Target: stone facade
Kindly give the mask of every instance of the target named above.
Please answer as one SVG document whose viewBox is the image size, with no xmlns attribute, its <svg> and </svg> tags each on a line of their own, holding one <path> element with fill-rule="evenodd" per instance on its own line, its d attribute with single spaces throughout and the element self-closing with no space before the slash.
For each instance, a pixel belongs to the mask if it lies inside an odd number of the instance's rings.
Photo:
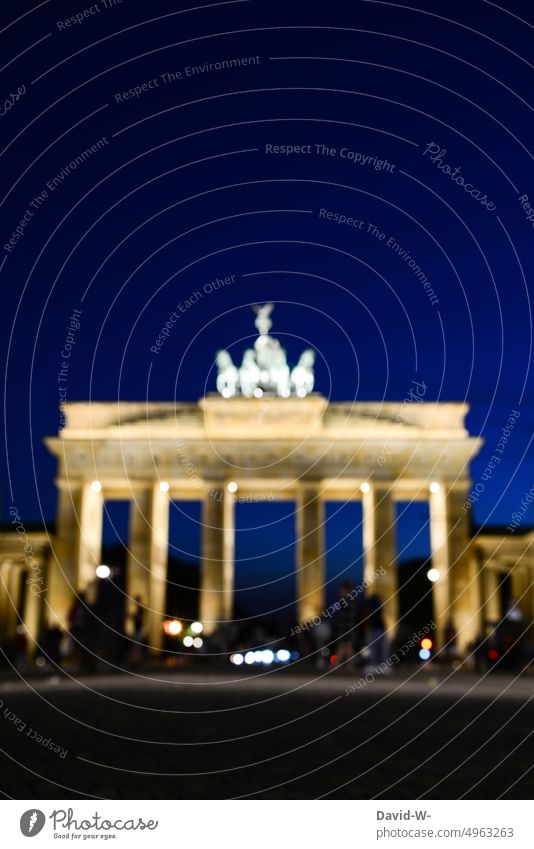
<svg viewBox="0 0 534 849">
<path fill-rule="evenodd" d="M 5 639 L 20 620 L 34 638 L 44 617 L 63 626 L 76 591 L 90 588 L 101 556 L 103 503 L 116 499 L 131 501 L 126 592 L 131 598 L 140 595 L 147 606 L 150 645 L 156 650 L 161 646 L 166 577 L 170 499 L 199 500 L 203 504 L 200 614 L 207 635 L 232 616 L 234 563 L 234 506 L 236 497 L 255 496 L 294 501 L 297 545 L 296 588 L 299 621 L 320 615 L 325 606 L 324 501 L 362 500 L 365 576 L 382 599 L 386 624 L 392 633 L 397 623 L 395 501 L 421 500 L 429 503 L 432 564 L 440 573 L 433 587 L 434 616 L 440 641 L 448 619 L 454 621 L 461 649 L 477 636 L 485 620 L 497 614 L 495 575 L 503 568 L 511 573 L 526 616 L 532 617 L 530 534 L 516 539 L 470 536 L 469 513 L 464 506 L 471 484 L 469 465 L 482 443 L 465 429 L 466 404 L 449 403 L 330 403 L 318 393 L 304 397 L 223 398 L 209 395 L 197 403 L 68 403 L 64 409 L 66 425 L 57 436 L 44 440 L 57 461 L 58 506 L 55 538 L 35 537 L 34 547 L 48 574 L 40 593 L 26 591 L 21 602 L 22 575 L 29 571 L 21 559 L 21 543 L 10 534 L 0 536 L 0 626 Z"/>
</svg>

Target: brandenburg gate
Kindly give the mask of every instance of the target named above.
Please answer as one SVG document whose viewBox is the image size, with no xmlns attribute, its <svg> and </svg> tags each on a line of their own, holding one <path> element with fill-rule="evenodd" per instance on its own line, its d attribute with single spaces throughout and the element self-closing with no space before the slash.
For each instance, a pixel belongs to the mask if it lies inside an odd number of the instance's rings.
<svg viewBox="0 0 534 849">
<path fill-rule="evenodd" d="M 314 351 L 306 350 L 292 369 L 278 340 L 270 335 L 272 304 L 256 307 L 257 339 L 236 367 L 228 350 L 217 352 L 217 391 L 194 403 L 67 403 L 62 410 L 66 426 L 44 442 L 57 460 L 58 503 L 55 534 L 26 530 L 16 508 L 11 508 L 13 531 L 0 533 L 0 642 L 14 638 L 16 627 L 24 625 L 33 652 L 44 622 L 67 627 L 68 613 L 79 591 L 94 592 L 96 567 L 101 563 L 103 516 L 107 502 L 127 499 L 130 511 L 126 577 L 127 612 L 131 613 L 137 596 L 145 607 L 149 646 L 156 651 L 163 645 L 162 622 L 165 615 L 170 501 L 190 499 L 202 502 L 200 614 L 207 635 L 232 618 L 234 577 L 235 511 L 236 500 L 289 500 L 295 504 L 297 618 L 302 623 L 322 614 L 326 603 L 325 537 L 325 502 L 361 500 L 365 582 L 382 600 L 385 622 L 393 638 L 399 618 L 397 581 L 396 502 L 425 501 L 429 506 L 433 605 L 439 646 L 450 622 L 458 633 L 457 646 L 462 651 L 504 615 L 500 583 L 508 576 L 512 595 L 518 599 L 526 622 L 531 623 L 534 615 L 534 530 L 515 535 L 480 533 L 472 538 L 469 523 L 470 463 L 482 444 L 466 430 L 467 404 L 427 402 L 425 384 L 414 379 L 404 402 L 330 402 L 314 389 Z"/>
<path fill-rule="evenodd" d="M 255 348 L 244 352 L 242 366 L 236 367 L 227 351 L 217 353 L 217 391 L 195 403 L 116 402 L 66 403 L 64 410 L 66 424 L 59 434 L 44 441 L 57 460 L 58 507 L 55 537 L 51 541 L 44 616 L 65 626 L 76 593 L 94 586 L 96 566 L 101 562 L 103 511 L 107 501 L 129 500 L 130 510 L 126 591 L 130 604 L 139 595 L 146 609 L 149 645 L 156 650 L 162 645 L 162 623 L 165 613 L 170 500 L 196 500 L 202 502 L 200 614 L 207 635 L 233 616 L 235 501 L 249 497 L 289 500 L 295 503 L 297 615 L 301 622 L 320 616 L 325 606 L 325 502 L 362 500 L 364 577 L 382 600 L 385 621 L 392 636 L 399 616 L 396 568 L 396 501 L 428 501 L 432 563 L 437 580 L 432 584 L 434 615 L 440 641 L 449 620 L 457 630 L 459 648 L 465 648 L 480 632 L 488 603 L 489 571 L 470 537 L 469 511 L 464 508 L 471 485 L 469 465 L 482 443 L 465 428 L 466 404 L 422 401 L 424 384 L 413 382 L 412 397 L 402 402 L 331 402 L 313 390 L 314 351 L 306 350 L 293 370 L 287 365 L 284 349 L 269 333 L 271 304 L 257 308 Z M 37 622 L 34 602 L 27 629 L 36 636 Z"/>
</svg>

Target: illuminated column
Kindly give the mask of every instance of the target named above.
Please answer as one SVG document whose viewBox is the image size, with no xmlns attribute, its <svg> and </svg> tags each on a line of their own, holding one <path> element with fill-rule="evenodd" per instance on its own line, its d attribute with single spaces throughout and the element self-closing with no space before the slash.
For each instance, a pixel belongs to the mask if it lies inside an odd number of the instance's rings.
<svg viewBox="0 0 534 849">
<path fill-rule="evenodd" d="M 377 593 L 382 601 L 382 610 L 385 624 L 390 636 L 394 635 L 398 620 L 398 602 L 396 556 L 396 525 L 395 504 L 388 484 L 372 484 L 366 483 L 361 486 L 362 494 L 364 566 L 364 576 L 367 594 Z"/>
<path fill-rule="evenodd" d="M 464 489 L 446 491 L 444 485 L 431 484 L 429 503 L 430 507 L 430 530 L 432 554 L 432 566 L 439 571 L 439 577 L 433 586 L 434 617 L 437 627 L 438 644 L 442 647 L 445 628 L 450 618 L 457 633 L 457 646 L 462 651 L 480 633 L 481 603 L 480 582 L 477 577 L 477 564 L 471 550 L 467 512 L 464 508 L 466 498 Z"/>
<path fill-rule="evenodd" d="M 523 615 L 523 627 L 527 627 L 528 624 L 532 622 L 532 610 L 531 603 L 532 589 L 530 568 L 525 559 L 522 559 L 514 565 L 510 572 L 512 595 L 518 600 L 520 609 Z"/>
<path fill-rule="evenodd" d="M 324 503 L 321 498 L 320 490 L 317 485 L 302 484 L 298 494 L 296 514 L 297 586 L 297 621 L 304 622 L 321 615 L 325 605 L 324 540 Z"/>
<path fill-rule="evenodd" d="M 34 569 L 42 579 L 42 583 L 31 579 L 36 576 L 31 571 L 26 573 L 25 577 L 26 583 L 24 601 L 23 618 L 24 624 L 28 638 L 28 650 L 30 655 L 34 655 L 39 638 L 42 626 L 43 614 L 43 603 L 44 587 L 46 584 L 46 574 L 43 560 L 40 558 L 35 558 L 35 564 Z"/>
<path fill-rule="evenodd" d="M 501 618 L 500 602 L 499 579 L 498 571 L 489 563 L 481 565 L 480 574 L 481 579 L 482 613 L 482 625 L 498 622 Z"/>
<path fill-rule="evenodd" d="M 58 490 L 58 499 L 56 523 L 56 531 L 49 571 L 49 580 L 45 606 L 46 616 L 51 624 L 58 624 L 63 628 L 67 628 L 68 614 L 74 600 L 77 587 L 77 554 L 79 530 L 78 525 L 78 513 L 80 498 L 80 491 L 70 489 L 60 483 Z"/>
<path fill-rule="evenodd" d="M 87 590 L 95 587 L 95 571 L 101 560 L 103 514 L 103 499 L 101 491 L 97 486 L 97 482 L 86 482 L 82 485 L 81 494 L 79 520 L 78 569 L 77 590 Z"/>
<path fill-rule="evenodd" d="M 534 627 L 534 564 L 530 561 L 533 559 L 529 556 L 528 573 L 528 589 L 530 601 L 530 637 L 532 640 L 532 634 Z"/>
<path fill-rule="evenodd" d="M 150 567 L 151 545 L 150 504 L 152 494 L 150 488 L 134 494 L 134 499 L 130 503 L 128 550 L 126 578 L 127 613 L 132 614 L 135 609 L 135 598 L 139 596 L 143 605 L 147 607 L 150 597 Z"/>
<path fill-rule="evenodd" d="M 64 480 L 59 483 L 55 542 L 49 568 L 49 576 L 46 611 L 47 619 L 65 629 L 68 623 L 68 614 L 78 591 L 95 588 L 95 569 L 100 561 L 103 513 L 103 501 L 101 492 L 95 481 L 91 483 L 87 482 L 80 486 L 69 485 Z"/>
<path fill-rule="evenodd" d="M 530 564 L 525 561 L 523 563 L 523 589 L 522 608 L 524 616 L 524 621 L 525 627 L 530 627 L 532 625 L 534 617 L 534 610 L 532 604 L 532 592 L 533 588 L 532 579 L 532 574 Z"/>
<path fill-rule="evenodd" d="M 6 581 L 8 598 L 5 613 L 5 620 L 6 638 L 14 638 L 17 626 L 21 624 L 19 619 L 20 607 L 20 601 L 21 581 L 22 571 L 18 565 L 11 563 L 8 569 Z"/>
<path fill-rule="evenodd" d="M 232 620 L 233 610 L 235 538 L 234 495 L 219 484 L 211 487 L 203 503 L 202 528 L 202 557 L 200 597 L 200 617 L 207 635 L 213 632 L 221 621 Z"/>
<path fill-rule="evenodd" d="M 169 507 L 169 500 L 167 492 L 161 490 L 157 481 L 152 488 L 150 509 L 149 582 L 148 622 L 148 641 L 152 650 L 158 650 L 162 648 L 163 642 L 162 621 L 166 613 L 167 565 L 168 561 Z"/>
<path fill-rule="evenodd" d="M 16 606 L 18 602 L 18 595 L 20 583 L 19 578 L 19 570 L 17 566 L 10 561 L 5 561 L 1 564 L 0 585 L 0 636 L 3 640 L 13 638 L 18 620 L 16 610 Z"/>
<path fill-rule="evenodd" d="M 8 577 L 10 566 L 9 561 L 3 561 L 0 565 L 0 641 L 6 638 L 9 599 L 8 588 Z"/>
</svg>

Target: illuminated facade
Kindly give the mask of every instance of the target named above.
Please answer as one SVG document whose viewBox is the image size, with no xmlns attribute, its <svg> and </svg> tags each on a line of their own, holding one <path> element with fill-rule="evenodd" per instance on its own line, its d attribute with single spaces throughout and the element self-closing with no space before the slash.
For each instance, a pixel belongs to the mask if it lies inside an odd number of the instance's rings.
<svg viewBox="0 0 534 849">
<path fill-rule="evenodd" d="M 0 534 L 0 639 L 11 637 L 22 621 L 32 639 L 37 639 L 43 620 L 65 626 L 76 592 L 94 590 L 96 569 L 101 562 L 103 515 L 106 502 L 126 499 L 130 504 L 126 589 L 130 613 L 137 596 L 146 607 L 149 645 L 156 651 L 162 644 L 167 582 L 169 508 L 171 500 L 196 500 L 202 502 L 200 615 L 206 635 L 233 618 L 235 499 L 289 500 L 295 503 L 297 616 L 300 623 L 321 615 L 325 607 L 325 502 L 361 500 L 365 583 L 382 598 L 384 620 L 392 636 L 398 623 L 396 520 L 395 502 L 424 501 L 429 505 L 434 617 L 441 645 L 448 622 L 456 629 L 461 650 L 503 614 L 498 585 L 503 571 L 511 575 L 512 593 L 519 599 L 526 621 L 532 623 L 534 562 L 531 553 L 534 531 L 518 537 L 470 536 L 470 463 L 482 444 L 465 429 L 466 404 L 424 402 L 425 385 L 414 381 L 409 398 L 402 403 L 330 403 L 314 390 L 314 352 L 308 348 L 291 370 L 280 342 L 270 335 L 272 303 L 255 307 L 258 336 L 237 369 L 228 351 L 217 353 L 217 391 L 196 403 L 66 403 L 62 408 L 62 430 L 44 441 L 57 460 L 58 505 L 55 537 L 26 532 L 18 516 L 12 516 L 16 534 Z"/>
<path fill-rule="evenodd" d="M 395 501 L 428 501 L 433 568 L 440 574 L 433 586 L 434 617 L 441 635 L 449 618 L 456 625 L 459 647 L 464 647 L 483 629 L 483 623 L 500 617 L 497 583 L 500 572 L 510 571 L 514 595 L 520 597 L 524 615 L 532 619 L 532 534 L 511 538 L 483 536 L 471 540 L 466 499 L 471 486 L 468 463 L 480 448 L 480 439 L 470 436 L 464 425 L 466 405 L 443 403 L 329 403 L 319 394 L 306 397 L 223 398 L 213 394 L 196 403 L 70 403 L 65 406 L 66 428 L 45 442 L 58 461 L 58 504 L 55 536 L 27 533 L 26 540 L 34 562 L 23 551 L 21 534 L 2 534 L 0 541 L 1 570 L 0 619 L 3 639 L 12 634 L 21 616 L 31 637 L 37 637 L 43 616 L 64 626 L 76 592 L 94 586 L 96 566 L 101 562 L 103 510 L 107 501 L 128 499 L 131 505 L 126 590 L 130 598 L 140 595 L 147 608 L 150 646 L 161 647 L 165 600 L 170 500 L 196 500 L 203 502 L 200 616 L 207 634 L 232 616 L 234 564 L 234 507 L 236 498 L 252 496 L 294 501 L 297 546 L 296 587 L 298 619 L 302 622 L 320 614 L 325 605 L 325 501 L 362 500 L 365 576 L 382 598 L 386 623 L 393 631 L 397 621 Z"/>
</svg>

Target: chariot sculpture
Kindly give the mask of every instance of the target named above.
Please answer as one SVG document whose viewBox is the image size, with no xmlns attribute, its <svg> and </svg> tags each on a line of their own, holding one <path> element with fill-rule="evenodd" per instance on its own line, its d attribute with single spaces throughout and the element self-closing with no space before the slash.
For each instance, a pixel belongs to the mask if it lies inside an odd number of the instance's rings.
<svg viewBox="0 0 534 849">
<path fill-rule="evenodd" d="M 286 353 L 279 340 L 268 334 L 272 324 L 270 315 L 275 306 L 271 303 L 253 306 L 256 316 L 255 325 L 259 334 L 254 343 L 254 347 L 245 350 L 240 368 L 234 364 L 228 351 L 220 350 L 216 356 L 216 364 L 218 369 L 217 390 L 226 399 L 237 395 L 259 398 L 265 396 L 289 397 L 291 396 L 304 397 L 313 392 L 315 352 L 311 349 L 304 349 L 297 364 L 291 370 L 287 362 Z"/>
</svg>

